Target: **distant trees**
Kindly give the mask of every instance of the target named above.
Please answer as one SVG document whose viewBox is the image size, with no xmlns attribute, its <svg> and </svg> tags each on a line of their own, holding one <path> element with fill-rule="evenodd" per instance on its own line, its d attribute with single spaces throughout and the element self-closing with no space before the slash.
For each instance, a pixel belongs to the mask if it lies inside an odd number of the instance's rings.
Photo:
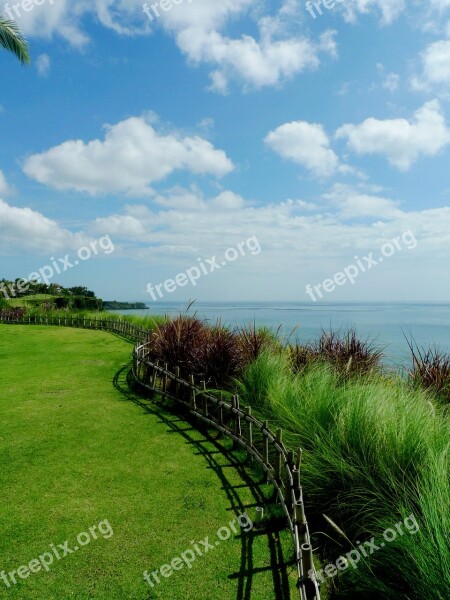
<svg viewBox="0 0 450 600">
<path fill-rule="evenodd" d="M 10 281 L 3 278 L 0 282 L 0 297 L 9 298 L 18 298 L 37 295 L 46 295 L 68 297 L 80 297 L 96 299 L 95 293 L 84 286 L 75 286 L 67 288 L 55 283 L 48 284 L 39 282 L 35 280 L 26 281 L 19 278 Z"/>
<path fill-rule="evenodd" d="M 12 20 L 0 15 L 0 47 L 1 47 L 13 53 L 22 64 L 30 64 L 30 59 L 28 44 L 16 23 Z"/>
</svg>

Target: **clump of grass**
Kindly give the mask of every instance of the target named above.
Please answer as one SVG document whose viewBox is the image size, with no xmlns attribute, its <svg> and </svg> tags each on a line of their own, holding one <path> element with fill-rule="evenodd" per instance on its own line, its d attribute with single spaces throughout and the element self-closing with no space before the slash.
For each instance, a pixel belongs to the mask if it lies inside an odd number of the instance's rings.
<svg viewBox="0 0 450 600">
<path fill-rule="evenodd" d="M 197 363 L 196 367 L 197 375 L 204 379 L 209 387 L 219 388 L 228 386 L 234 377 L 241 373 L 244 367 L 245 357 L 236 334 L 225 327 L 224 328 L 219 321 L 215 326 L 206 328 L 206 334 L 202 344 L 199 349 Z"/>
<path fill-rule="evenodd" d="M 403 535 L 360 563 L 357 570 L 350 569 L 338 576 L 334 598 L 360 598 L 364 600 L 408 598 L 412 600 L 443 600 L 447 595 L 450 583 L 448 530 L 449 526 L 448 508 L 450 504 L 449 473 L 449 420 L 444 410 L 430 405 L 427 393 L 419 389 L 412 390 L 406 381 L 384 377 L 375 371 L 364 376 L 344 377 L 328 362 L 317 362 L 306 367 L 298 374 L 293 374 L 288 354 L 263 354 L 246 369 L 238 387 L 242 401 L 253 406 L 256 412 L 284 430 L 285 443 L 292 448 L 300 446 L 304 449 L 302 479 L 311 531 L 324 531 L 336 538 L 322 514 L 329 516 L 355 545 L 357 540 L 382 539 L 382 532 L 413 513 L 421 529 L 414 535 Z M 335 562 L 344 549 L 321 535 L 315 536 L 313 542 L 323 549 L 325 562 Z"/>
<path fill-rule="evenodd" d="M 244 363 L 249 365 L 252 361 L 256 360 L 263 350 L 276 346 L 276 338 L 271 331 L 266 328 L 257 328 L 255 322 L 254 324 L 240 328 L 237 334 L 239 347 L 243 356 Z"/>
<path fill-rule="evenodd" d="M 221 388 L 228 388 L 233 385 L 234 378 L 242 374 L 245 367 L 257 358 L 264 348 L 268 348 L 274 345 L 274 338 L 267 330 L 250 327 L 237 330 L 232 330 L 222 325 L 220 321 L 212 325 L 193 316 L 182 314 L 157 326 L 149 337 L 150 347 L 150 357 L 154 360 L 159 360 L 168 364 L 171 370 L 179 366 L 181 376 L 186 377 L 193 374 L 197 382 L 204 379 L 208 387 Z"/>
<path fill-rule="evenodd" d="M 309 345 L 302 345 L 298 344 L 289 344 L 287 348 L 287 352 L 291 369 L 295 373 L 300 373 L 307 367 L 319 360 L 319 356 L 315 349 Z"/>
<path fill-rule="evenodd" d="M 344 375 L 367 374 L 379 367 L 384 352 L 376 346 L 375 342 L 369 339 L 361 339 L 353 327 L 344 332 L 331 330 L 322 332 L 318 341 L 302 345 L 297 344 L 288 346 L 288 353 L 292 369 L 297 374 L 305 368 L 318 362 L 324 362 L 332 365 L 339 373 Z"/>
<path fill-rule="evenodd" d="M 351 328 L 343 333 L 331 330 L 328 332 L 323 331 L 319 339 L 315 348 L 318 355 L 328 361 L 337 368 L 340 372 L 364 374 L 368 373 L 379 366 L 383 353 L 381 349 L 377 348 L 374 342 L 368 339 L 360 339 L 355 329 Z"/>
<path fill-rule="evenodd" d="M 450 355 L 445 353 L 437 348 L 421 348 L 415 341 L 408 341 L 412 356 L 413 365 L 409 375 L 410 379 L 414 384 L 422 387 L 423 389 L 428 390 L 439 400 L 446 404 L 450 404 Z"/>
<path fill-rule="evenodd" d="M 149 355 L 152 360 L 158 360 L 169 365 L 170 368 L 179 367 L 181 376 L 187 378 L 191 374 L 198 372 L 198 368 L 201 349 L 205 344 L 207 336 L 207 330 L 204 323 L 195 317 L 184 315 L 179 316 L 164 323 L 157 326 L 149 337 Z"/>
</svg>

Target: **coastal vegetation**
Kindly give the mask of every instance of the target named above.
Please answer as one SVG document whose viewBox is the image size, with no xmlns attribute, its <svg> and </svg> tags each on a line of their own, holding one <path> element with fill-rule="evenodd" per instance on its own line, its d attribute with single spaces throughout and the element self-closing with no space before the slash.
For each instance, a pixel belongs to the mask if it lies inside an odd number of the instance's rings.
<svg viewBox="0 0 450 600">
<path fill-rule="evenodd" d="M 449 356 L 437 349 L 419 349 L 411 340 L 412 366 L 406 377 L 383 368 L 382 350 L 369 340 L 361 340 L 355 330 L 323 332 L 317 342 L 304 345 L 297 343 L 286 344 L 273 332 L 253 326 L 233 330 L 218 323 L 210 324 L 186 313 L 175 318 L 159 317 L 136 318 L 148 331 L 147 350 L 150 358 L 166 363 L 172 372 L 178 366 L 182 377 L 205 381 L 208 389 L 221 389 L 225 395 L 239 393 L 242 405 L 251 405 L 255 416 L 283 429 L 285 443 L 289 448 L 303 448 L 302 483 L 313 542 L 322 561 L 331 564 L 366 540 L 382 541 L 384 532 L 409 515 L 418 524 L 414 535 L 399 536 L 370 555 L 360 557 L 357 567 L 335 572 L 325 583 L 330 597 L 374 600 L 381 597 L 391 600 L 398 598 L 444 600 L 450 584 L 449 511 L 450 502 L 449 475 Z M 2 311 L 15 310 L 25 315 L 27 308 L 9 308 Z"/>
<path fill-rule="evenodd" d="M 132 302 L 110 301 L 103 301 L 103 306 L 104 310 L 148 310 L 148 306 L 142 302 Z"/>
</svg>

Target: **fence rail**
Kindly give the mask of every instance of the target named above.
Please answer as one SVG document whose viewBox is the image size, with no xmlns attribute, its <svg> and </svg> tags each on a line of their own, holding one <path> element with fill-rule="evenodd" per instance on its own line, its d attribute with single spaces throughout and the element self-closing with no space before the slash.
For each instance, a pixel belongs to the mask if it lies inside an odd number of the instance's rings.
<svg viewBox="0 0 450 600">
<path fill-rule="evenodd" d="M 221 396 L 208 392 L 204 381 L 196 384 L 192 376 L 189 382 L 179 377 L 180 370 L 177 366 L 172 374 L 167 364 L 162 365 L 149 359 L 149 344 L 136 345 L 133 356 L 133 375 L 136 382 L 150 392 L 159 394 L 186 407 L 189 413 L 233 440 L 236 446 L 244 448 L 262 467 L 277 491 L 279 501 L 284 511 L 293 540 L 298 578 L 298 589 L 301 600 L 320 600 L 319 586 L 315 576 L 312 547 L 305 513 L 300 475 L 302 452 L 301 448 L 296 452 L 287 450 L 282 441 L 282 429 L 271 432 L 267 422 L 261 422 L 252 415 L 251 407 L 240 407 L 239 395 L 233 395 L 231 403 L 225 401 Z"/>
<path fill-rule="evenodd" d="M 149 332 L 128 322 L 123 320 L 105 319 L 67 316 L 59 316 L 55 317 L 45 315 L 22 316 L 18 317 L 13 315 L 0 315 L 0 323 L 58 326 L 81 328 L 97 330 L 102 330 L 114 333 L 136 343 L 142 343 L 148 339 Z"/>
<path fill-rule="evenodd" d="M 305 514 L 300 474 L 302 454 L 301 448 L 296 452 L 287 450 L 282 440 L 282 430 L 270 431 L 267 421 L 261 422 L 252 415 L 251 407 L 241 407 L 238 395 L 233 395 L 231 403 L 207 390 L 204 382 L 196 383 L 192 375 L 189 382 L 181 378 L 179 368 L 175 368 L 173 373 L 169 370 L 169 366 L 153 362 L 149 359 L 148 331 L 122 320 L 75 317 L 28 316 L 0 315 L 0 323 L 60 326 L 82 328 L 112 332 L 135 343 L 132 372 L 136 383 L 151 393 L 156 393 L 182 405 L 188 409 L 189 413 L 233 440 L 235 445 L 242 448 L 259 463 L 277 492 L 279 502 L 284 511 L 293 540 L 298 580 L 297 584 L 300 600 L 320 600 L 319 586 L 315 574 L 312 548 L 308 526 Z"/>
</svg>

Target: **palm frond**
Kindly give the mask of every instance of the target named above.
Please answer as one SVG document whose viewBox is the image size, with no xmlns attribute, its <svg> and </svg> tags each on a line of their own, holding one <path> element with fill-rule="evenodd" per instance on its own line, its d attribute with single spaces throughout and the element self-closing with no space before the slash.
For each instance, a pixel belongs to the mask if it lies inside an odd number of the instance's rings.
<svg viewBox="0 0 450 600">
<path fill-rule="evenodd" d="M 9 20 L 4 17 L 0 16 L 0 46 L 12 52 L 19 60 L 23 64 L 29 64 L 30 62 L 29 48 L 26 40 L 20 30 L 15 21 Z"/>
</svg>

